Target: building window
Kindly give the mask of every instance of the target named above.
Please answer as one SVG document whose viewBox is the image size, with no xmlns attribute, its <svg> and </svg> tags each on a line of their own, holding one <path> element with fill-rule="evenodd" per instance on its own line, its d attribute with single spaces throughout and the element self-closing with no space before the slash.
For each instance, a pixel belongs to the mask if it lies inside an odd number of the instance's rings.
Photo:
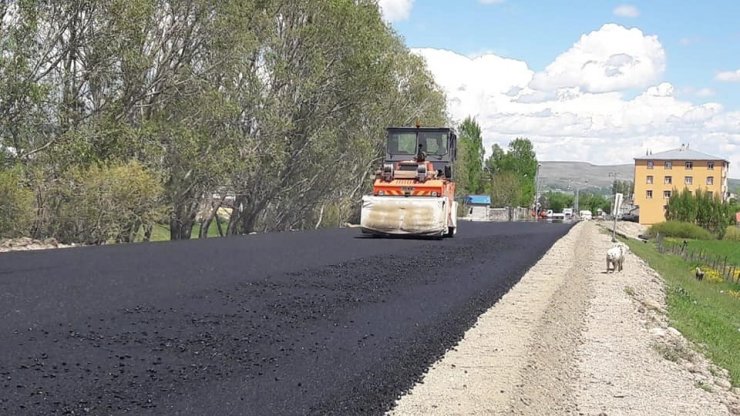
<svg viewBox="0 0 740 416">
<path fill-rule="evenodd" d="M 685 179 L 685 184 L 688 185 L 692 185 L 693 183 L 693 177 L 691 176 L 686 176 Z"/>
<path fill-rule="evenodd" d="M 713 176 L 709 176 L 708 178 L 707 176 L 706 183 L 708 185 L 713 185 L 714 181 L 713 178 L 714 180 Z"/>
<path fill-rule="evenodd" d="M 672 184 L 672 176 L 665 176 L 664 179 L 664 184 Z"/>
<path fill-rule="evenodd" d="M 653 197 L 653 191 L 651 190 L 647 190 L 646 193 L 646 199 L 652 199 Z"/>
<path fill-rule="evenodd" d="M 654 161 L 650 160 L 648 160 L 647 163 L 647 169 L 653 169 L 654 167 Z"/>
<path fill-rule="evenodd" d="M 692 170 L 693 166 L 693 162 L 689 161 L 687 161 L 686 160 L 685 165 L 686 170 Z"/>
<path fill-rule="evenodd" d="M 650 175 L 646 177 L 646 184 L 653 184 L 653 179 L 655 178 L 651 175 Z"/>
<path fill-rule="evenodd" d="M 709 170 L 713 170 L 714 168 L 714 162 L 708 162 L 707 165 L 707 169 Z"/>
<path fill-rule="evenodd" d="M 664 164 L 664 169 L 672 169 L 672 162 L 670 161 L 665 161 Z"/>
<path fill-rule="evenodd" d="M 671 197 L 671 191 L 664 191 L 663 195 L 665 199 L 667 199 Z"/>
</svg>

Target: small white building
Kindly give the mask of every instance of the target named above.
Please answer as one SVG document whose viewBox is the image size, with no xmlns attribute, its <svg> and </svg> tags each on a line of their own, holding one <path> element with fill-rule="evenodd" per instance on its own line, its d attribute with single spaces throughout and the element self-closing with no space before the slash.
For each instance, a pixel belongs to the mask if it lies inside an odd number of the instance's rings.
<svg viewBox="0 0 740 416">
<path fill-rule="evenodd" d="M 473 221 L 486 221 L 490 218 L 488 214 L 491 203 L 491 197 L 488 195 L 469 195 L 465 197 L 464 206 L 466 211 L 464 217 Z"/>
</svg>

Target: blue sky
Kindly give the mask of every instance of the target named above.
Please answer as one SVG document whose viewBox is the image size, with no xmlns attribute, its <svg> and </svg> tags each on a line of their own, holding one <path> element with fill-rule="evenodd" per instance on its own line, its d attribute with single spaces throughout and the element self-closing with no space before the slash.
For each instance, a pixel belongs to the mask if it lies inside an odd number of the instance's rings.
<svg viewBox="0 0 740 416">
<path fill-rule="evenodd" d="M 692 149 L 728 159 L 736 172 L 740 172 L 740 1 L 714 0 L 704 2 L 658 0 L 625 2 L 593 0 L 378 0 L 385 19 L 415 53 L 424 58 L 431 73 L 448 98 L 448 110 L 454 123 L 472 115 L 482 127 L 487 150 L 494 143 L 505 146 L 515 137 L 529 137 L 542 160 L 574 160 L 602 164 L 631 163 L 635 156 L 672 149 L 688 143 Z"/>
<path fill-rule="evenodd" d="M 498 55 L 525 61 L 536 71 L 542 70 L 561 53 L 566 50 L 584 34 L 597 29 L 606 23 L 615 23 L 628 27 L 636 27 L 649 35 L 656 35 L 666 51 L 667 63 L 663 80 L 670 82 L 679 90 L 710 88 L 716 93 L 711 98 L 731 109 L 740 109 L 740 83 L 728 83 L 715 80 L 717 72 L 740 69 L 740 1 L 720 0 L 701 1 L 671 0 L 636 1 L 631 3 L 592 0 L 507 0 L 498 4 L 482 4 L 477 0 L 415 0 L 408 19 L 392 22 L 393 26 L 406 41 L 409 47 L 420 48 L 432 47 L 451 50 L 469 56 L 492 52 Z M 614 9 L 625 4 L 634 6 L 640 14 L 636 17 L 616 16 Z M 707 97 L 685 97 L 696 102 L 707 101 Z"/>
</svg>

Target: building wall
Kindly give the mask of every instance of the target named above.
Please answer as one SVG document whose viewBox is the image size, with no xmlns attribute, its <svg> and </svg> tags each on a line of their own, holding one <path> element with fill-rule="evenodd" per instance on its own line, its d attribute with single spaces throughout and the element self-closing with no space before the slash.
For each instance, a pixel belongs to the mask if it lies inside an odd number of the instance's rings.
<svg viewBox="0 0 740 416">
<path fill-rule="evenodd" d="M 484 221 L 488 220 L 488 206 L 469 206 L 468 216 L 471 220 L 478 221 Z"/>
<path fill-rule="evenodd" d="M 709 191 L 725 199 L 727 192 L 727 179 L 728 163 L 720 160 L 714 161 L 687 161 L 692 163 L 691 169 L 687 169 L 685 160 L 672 160 L 670 168 L 666 168 L 664 160 L 655 160 L 651 169 L 649 165 L 650 160 L 635 160 L 635 192 L 634 196 L 635 204 L 639 206 L 640 216 L 639 220 L 641 224 L 649 225 L 665 221 L 665 207 L 668 203 L 668 199 L 664 196 L 665 192 L 675 193 L 687 188 L 693 192 L 700 188 L 705 191 Z M 666 177 L 671 177 L 671 183 L 666 183 Z M 652 176 L 652 183 L 648 183 L 648 176 Z M 686 177 L 691 177 L 691 183 L 687 183 Z M 652 198 L 648 196 L 648 191 L 652 191 Z M 712 177 L 711 184 L 708 183 L 708 177 Z M 710 169 L 709 164 L 713 162 L 714 166 Z"/>
</svg>

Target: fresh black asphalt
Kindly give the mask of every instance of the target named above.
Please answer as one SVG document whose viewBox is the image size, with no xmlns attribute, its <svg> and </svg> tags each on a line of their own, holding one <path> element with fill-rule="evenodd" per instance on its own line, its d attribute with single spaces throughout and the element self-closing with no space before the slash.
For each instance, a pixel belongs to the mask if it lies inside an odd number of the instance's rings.
<svg viewBox="0 0 740 416">
<path fill-rule="evenodd" d="M 183 415 L 230 415 L 381 414 L 391 407 L 396 398 L 418 381 L 429 366 L 459 341 L 478 316 L 503 296 L 571 225 L 543 223 L 463 223 L 454 239 L 430 240 L 364 238 L 357 229 L 340 229 L 161 243 L 148 243 L 0 254 L 0 415 L 82 414 Z"/>
</svg>

